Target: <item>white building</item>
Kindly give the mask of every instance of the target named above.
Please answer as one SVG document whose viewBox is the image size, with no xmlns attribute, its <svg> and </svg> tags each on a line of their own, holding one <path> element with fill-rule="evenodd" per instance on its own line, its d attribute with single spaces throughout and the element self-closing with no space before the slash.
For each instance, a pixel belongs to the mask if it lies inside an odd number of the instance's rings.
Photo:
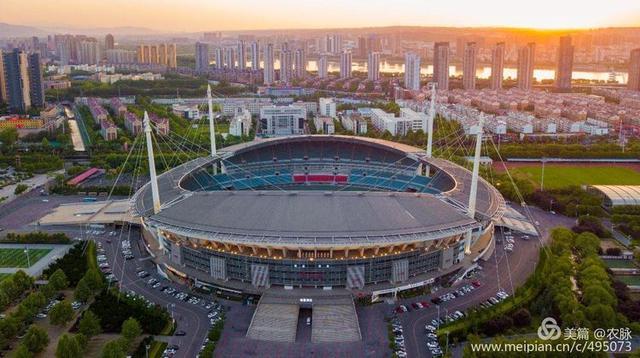
<svg viewBox="0 0 640 358">
<path fill-rule="evenodd" d="M 347 51 L 345 51 L 341 53 L 340 60 L 340 77 L 341 79 L 345 79 L 351 77 L 352 69 L 352 56 L 351 52 Z"/>
<path fill-rule="evenodd" d="M 190 120 L 197 120 L 201 118 L 200 112 L 197 106 L 189 106 L 181 104 L 173 104 L 172 107 L 172 112 L 177 115 Z"/>
<path fill-rule="evenodd" d="M 230 120 L 229 134 L 236 136 L 248 136 L 252 125 L 252 119 L 251 114 L 248 109 L 237 107 L 233 119 Z"/>
<path fill-rule="evenodd" d="M 333 118 L 337 117 L 336 116 L 336 103 L 333 98 L 320 98 L 319 101 L 319 112 L 321 116 L 327 116 Z"/>
<path fill-rule="evenodd" d="M 425 134 L 427 131 L 428 116 L 425 113 L 413 111 L 412 109 L 406 108 L 400 108 L 400 118 L 410 119 L 412 123 L 411 130 L 415 132 L 421 129 Z"/>
<path fill-rule="evenodd" d="M 407 117 L 395 117 L 393 113 L 385 113 L 382 109 L 376 108 L 371 108 L 371 117 L 372 123 L 375 128 L 381 132 L 388 131 L 394 136 L 399 135 L 405 135 L 412 129 L 413 125 L 413 118 Z"/>
<path fill-rule="evenodd" d="M 318 77 L 324 79 L 324 78 L 328 78 L 328 58 L 326 54 L 321 54 L 318 60 Z"/>
<path fill-rule="evenodd" d="M 318 116 L 314 118 L 314 122 L 316 129 L 319 133 L 325 134 L 329 134 L 330 135 L 335 133 L 335 125 L 332 117 L 320 116 Z"/>
<path fill-rule="evenodd" d="M 261 108 L 260 113 L 260 129 L 262 134 L 269 136 L 280 136 L 302 134 L 304 133 L 307 112 L 305 107 L 299 106 L 289 105 L 287 106 L 266 106 Z"/>
<path fill-rule="evenodd" d="M 417 91 L 420 89 L 420 72 L 421 62 L 420 58 L 417 54 L 413 53 L 407 53 L 405 56 L 405 67 L 404 80 L 405 88 L 410 90 Z"/>
<path fill-rule="evenodd" d="M 251 43 L 251 69 L 255 71 L 259 70 L 260 66 L 259 59 L 260 61 L 259 44 L 257 41 L 255 41 Z"/>
<path fill-rule="evenodd" d="M 355 112 L 352 112 L 347 114 L 342 115 L 340 119 L 342 125 L 345 130 L 350 131 L 357 135 L 363 135 L 367 133 L 367 121 L 363 119 L 359 113 Z"/>
<path fill-rule="evenodd" d="M 275 82 L 275 78 L 274 55 L 274 49 L 273 44 L 267 44 L 264 51 L 264 85 L 270 85 Z"/>
<path fill-rule="evenodd" d="M 373 81 L 378 81 L 380 77 L 380 53 L 376 52 L 370 52 L 368 55 L 367 69 L 368 75 L 368 80 Z"/>
</svg>

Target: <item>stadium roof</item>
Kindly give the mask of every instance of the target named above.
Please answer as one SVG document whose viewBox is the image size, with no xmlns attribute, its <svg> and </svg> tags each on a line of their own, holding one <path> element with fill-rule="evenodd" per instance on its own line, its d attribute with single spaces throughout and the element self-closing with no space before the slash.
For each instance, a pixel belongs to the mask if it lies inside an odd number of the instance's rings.
<svg viewBox="0 0 640 358">
<path fill-rule="evenodd" d="M 640 205 L 640 185 L 635 186 L 629 185 L 593 185 L 591 187 L 602 193 L 607 199 L 607 200 L 611 206 Z"/>
</svg>

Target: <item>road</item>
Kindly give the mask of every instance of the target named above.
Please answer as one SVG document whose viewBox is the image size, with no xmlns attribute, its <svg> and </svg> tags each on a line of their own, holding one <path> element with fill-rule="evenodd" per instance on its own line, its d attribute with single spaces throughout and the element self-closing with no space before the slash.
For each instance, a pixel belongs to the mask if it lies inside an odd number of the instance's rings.
<svg viewBox="0 0 640 358">
<path fill-rule="evenodd" d="M 209 320 L 207 316 L 208 310 L 200 304 L 196 305 L 184 302 L 162 292 L 158 289 L 154 289 L 146 283 L 152 276 L 160 280 L 163 286 L 169 286 L 181 291 L 185 291 L 191 295 L 193 294 L 185 290 L 185 287 L 165 279 L 158 275 L 155 266 L 142 246 L 138 229 L 131 229 L 130 234 L 126 228 L 122 233 L 122 238 L 131 237 L 132 252 L 136 258 L 128 261 L 124 260 L 120 250 L 118 237 L 96 237 L 95 240 L 102 243 L 113 273 L 119 279 L 122 291 L 133 291 L 145 297 L 151 301 L 168 309 L 176 321 L 177 325 L 176 331 L 186 331 L 186 336 L 172 336 L 162 340 L 180 347 L 175 357 L 196 357 L 210 328 Z M 138 278 L 137 273 L 138 268 L 142 268 L 152 275 L 144 279 Z"/>
<path fill-rule="evenodd" d="M 61 170 L 48 174 L 38 174 L 31 178 L 22 181 L 15 184 L 8 185 L 0 189 L 0 197 L 6 197 L 3 203 L 8 203 L 12 201 L 17 197 L 14 193 L 16 188 L 18 184 L 24 184 L 30 187 L 26 190 L 29 191 L 36 187 L 43 185 L 46 183 L 58 174 L 62 174 L 64 172 Z"/>
<path fill-rule="evenodd" d="M 441 317 L 457 310 L 463 311 L 479 304 L 496 294 L 501 289 L 512 295 L 516 288 L 523 284 L 537 264 L 539 249 L 548 237 L 550 229 L 557 226 L 572 226 L 575 219 L 551 214 L 537 208 L 528 208 L 534 221 L 538 221 L 542 235 L 540 239 L 532 238 L 528 240 L 517 239 L 514 251 L 510 253 L 505 252 L 501 244 L 496 244 L 496 251 L 487 262 L 480 263 L 483 269 L 473 280 L 479 280 L 482 285 L 470 293 L 447 302 L 443 302 L 440 306 Z M 404 328 L 405 345 L 408 358 L 432 356 L 425 344 L 425 325 L 429 324 L 438 315 L 436 306 L 432 304 L 429 308 L 417 311 L 413 310 L 399 316 Z M 450 288 L 443 289 L 432 295 L 417 297 L 410 299 L 401 300 L 397 303 L 409 306 L 412 302 L 421 301 L 428 301 L 432 298 L 457 289 L 471 280 L 465 280 Z M 496 229 L 496 239 L 502 236 L 501 230 Z M 522 207 L 516 210 L 523 211 Z"/>
</svg>

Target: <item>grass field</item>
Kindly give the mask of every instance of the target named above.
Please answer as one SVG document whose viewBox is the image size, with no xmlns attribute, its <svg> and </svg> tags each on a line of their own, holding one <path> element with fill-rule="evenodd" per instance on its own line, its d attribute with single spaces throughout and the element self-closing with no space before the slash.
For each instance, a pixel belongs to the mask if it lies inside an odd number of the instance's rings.
<svg viewBox="0 0 640 358">
<path fill-rule="evenodd" d="M 553 189 L 576 185 L 640 185 L 640 171 L 633 168 L 621 166 L 595 165 L 581 165 L 545 164 L 544 188 L 549 189 Z M 523 179 L 527 179 L 533 183 L 535 187 L 540 188 L 542 169 L 541 164 L 531 165 L 527 164 L 514 166 L 508 169 L 513 175 Z"/>
<path fill-rule="evenodd" d="M 610 268 L 633 268 L 638 267 L 634 264 L 634 260 L 614 259 L 605 259 L 603 260 L 606 266 Z"/>
<path fill-rule="evenodd" d="M 0 267 L 5 268 L 25 268 L 30 267 L 28 263 L 34 264 L 49 253 L 52 249 L 29 249 L 28 252 L 29 256 L 27 258 L 27 255 L 22 248 L 2 248 L 0 251 Z"/>
<path fill-rule="evenodd" d="M 616 279 L 628 285 L 633 286 L 640 286 L 640 276 L 620 275 L 619 276 L 615 276 Z"/>
<path fill-rule="evenodd" d="M 6 279 L 12 275 L 9 273 L 0 273 L 0 282 L 1 282 L 5 279 Z"/>
</svg>

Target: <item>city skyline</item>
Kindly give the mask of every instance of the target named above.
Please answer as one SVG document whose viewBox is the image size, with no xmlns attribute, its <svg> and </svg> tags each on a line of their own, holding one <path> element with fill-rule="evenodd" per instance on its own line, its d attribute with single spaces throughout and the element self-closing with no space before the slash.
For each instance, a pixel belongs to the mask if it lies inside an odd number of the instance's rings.
<svg viewBox="0 0 640 358">
<path fill-rule="evenodd" d="M 537 1 L 535 7 L 527 7 L 527 11 L 520 11 L 522 5 L 502 0 L 490 0 L 481 4 L 470 0 L 457 0 L 445 3 L 432 3 L 416 0 L 401 0 L 392 7 L 381 1 L 352 1 L 347 4 L 336 0 L 320 1 L 313 0 L 304 2 L 306 12 L 299 12 L 293 0 L 277 0 L 266 3 L 253 0 L 234 1 L 233 6 L 209 3 L 202 0 L 187 0 L 183 2 L 165 1 L 160 4 L 147 0 L 131 2 L 116 0 L 108 3 L 86 2 L 75 0 L 64 0 L 51 4 L 35 0 L 6 0 L 0 15 L 0 21 L 16 25 L 87 28 L 114 27 L 135 27 L 153 29 L 158 31 L 193 32 L 212 30 L 237 31 L 243 30 L 343 28 L 401 26 L 486 27 L 504 27 L 542 29 L 578 29 L 583 28 L 640 26 L 640 3 L 634 5 L 625 0 L 615 0 L 608 2 L 606 8 L 594 3 L 586 3 L 573 0 L 560 2 L 545 0 Z M 332 16 L 320 17 L 314 15 L 332 9 Z M 39 11 L 23 11 L 30 6 Z M 68 17 L 70 9 L 78 16 Z"/>
</svg>

